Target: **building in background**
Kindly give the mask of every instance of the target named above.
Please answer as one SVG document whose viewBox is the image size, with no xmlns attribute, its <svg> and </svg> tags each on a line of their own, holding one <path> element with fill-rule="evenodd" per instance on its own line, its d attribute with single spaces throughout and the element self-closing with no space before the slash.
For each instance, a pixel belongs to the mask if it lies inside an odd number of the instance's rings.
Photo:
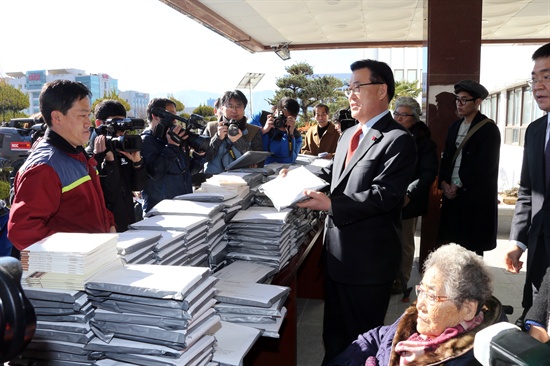
<svg viewBox="0 0 550 366">
<path fill-rule="evenodd" d="M 134 91 L 124 91 L 119 93 L 119 97 L 124 100 L 130 105 L 131 109 L 127 112 L 127 116 L 141 118 L 145 120 L 147 119 L 147 106 L 149 102 L 150 98 L 149 93 L 145 93 Z"/>
<path fill-rule="evenodd" d="M 7 81 L 7 83 L 23 92 L 28 94 L 30 106 L 21 112 L 30 115 L 39 112 L 39 95 L 44 84 L 51 81 L 63 79 L 80 82 L 87 86 L 92 94 L 91 102 L 104 97 L 114 91 L 123 99 L 129 102 L 131 109 L 127 115 L 138 117 L 139 112 L 142 119 L 145 115 L 144 111 L 149 101 L 149 94 L 134 91 L 120 92 L 118 88 L 118 80 L 111 77 L 107 73 L 97 74 L 87 74 L 84 70 L 76 69 L 51 69 L 49 70 L 36 70 L 24 72 L 8 72 L 3 80 Z"/>
</svg>

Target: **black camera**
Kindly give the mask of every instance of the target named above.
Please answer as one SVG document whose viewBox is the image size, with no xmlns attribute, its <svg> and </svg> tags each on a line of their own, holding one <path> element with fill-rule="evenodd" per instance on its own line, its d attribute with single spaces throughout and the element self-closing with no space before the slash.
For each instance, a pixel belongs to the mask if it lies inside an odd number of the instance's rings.
<svg viewBox="0 0 550 366">
<path fill-rule="evenodd" d="M 107 151 L 112 151 L 114 152 L 118 150 L 128 152 L 141 151 L 142 141 L 140 135 L 127 135 L 117 136 L 117 133 L 121 131 L 137 130 L 145 128 L 145 123 L 143 119 L 133 118 L 112 118 L 106 120 L 102 125 L 96 128 L 96 133 L 99 135 L 106 135 L 106 141 Z"/>
<path fill-rule="evenodd" d="M 233 119 L 230 120 L 225 122 L 224 125 L 227 126 L 228 126 L 228 133 L 230 136 L 234 136 L 238 135 L 239 131 L 239 122 Z"/>
<path fill-rule="evenodd" d="M 196 134 L 190 131 L 192 128 L 203 131 L 205 127 L 201 122 L 203 121 L 203 117 L 196 114 L 192 114 L 189 119 L 175 115 L 159 107 L 156 107 L 152 109 L 151 113 L 156 116 L 161 117 L 161 121 L 155 128 L 153 132 L 153 136 L 159 139 L 163 139 L 167 132 L 172 140 L 181 146 L 183 146 L 186 140 L 181 136 L 173 132 L 175 126 L 172 121 L 175 119 L 183 123 L 182 126 L 185 132 L 184 136 L 188 135 L 187 143 L 193 148 L 198 151 L 206 151 L 209 145 L 210 139 L 207 137 Z"/>
<path fill-rule="evenodd" d="M 353 126 L 357 124 L 359 122 L 358 121 L 352 118 L 350 109 L 349 108 L 347 109 L 342 109 L 336 112 L 334 116 L 335 121 L 340 123 L 340 129 L 342 132 L 348 128 Z"/>
<path fill-rule="evenodd" d="M 281 128 L 286 126 L 287 118 L 284 114 L 284 112 L 282 111 L 280 111 L 274 120 L 274 126 L 277 128 Z"/>
</svg>

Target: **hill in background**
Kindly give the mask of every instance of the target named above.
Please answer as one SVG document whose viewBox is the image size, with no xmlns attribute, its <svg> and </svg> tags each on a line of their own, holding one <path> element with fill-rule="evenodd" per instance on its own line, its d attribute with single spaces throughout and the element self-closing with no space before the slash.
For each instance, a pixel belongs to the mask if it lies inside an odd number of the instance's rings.
<svg viewBox="0 0 550 366">
<path fill-rule="evenodd" d="M 182 102 L 186 106 L 185 111 L 189 113 L 200 105 L 208 105 L 208 99 L 216 99 L 222 95 L 218 93 L 192 90 L 184 90 L 173 93 L 174 98 Z M 270 110 L 271 107 L 265 99 L 273 97 L 275 91 L 269 90 L 263 91 L 252 91 L 252 102 L 253 114 L 254 114 L 262 110 Z M 167 97 L 167 94 L 158 93 L 156 94 L 151 94 L 150 98 Z M 251 104 L 251 99 L 248 90 L 242 90 L 245 95 Z M 245 113 L 248 117 L 249 114 L 250 106 L 247 106 Z"/>
</svg>

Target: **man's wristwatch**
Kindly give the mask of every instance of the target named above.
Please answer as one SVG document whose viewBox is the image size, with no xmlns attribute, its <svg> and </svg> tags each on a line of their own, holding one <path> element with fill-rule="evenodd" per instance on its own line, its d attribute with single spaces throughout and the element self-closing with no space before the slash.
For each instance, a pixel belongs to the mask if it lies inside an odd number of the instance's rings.
<svg viewBox="0 0 550 366">
<path fill-rule="evenodd" d="M 133 162 L 133 167 L 140 167 L 143 163 L 143 157 L 141 157 L 141 159 L 137 162 Z"/>
</svg>

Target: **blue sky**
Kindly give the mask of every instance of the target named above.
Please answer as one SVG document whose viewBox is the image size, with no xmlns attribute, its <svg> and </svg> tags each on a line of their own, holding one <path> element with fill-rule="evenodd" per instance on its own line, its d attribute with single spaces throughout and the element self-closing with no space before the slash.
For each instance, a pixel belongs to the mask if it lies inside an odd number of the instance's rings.
<svg viewBox="0 0 550 366">
<path fill-rule="evenodd" d="M 252 54 L 157 0 L 0 0 L 0 72 L 6 72 L 64 68 L 82 69 L 89 73 L 106 73 L 119 80 L 119 89 L 154 93 L 163 92 L 167 93 L 190 89 L 217 92 L 234 89 L 246 72 L 261 72 L 266 74 L 256 89 L 261 90 L 275 89 L 275 79 L 285 74 L 284 66 L 289 66 L 298 61 L 306 61 L 313 66 L 316 73 L 347 73 L 351 62 L 362 57 L 363 50 L 291 52 L 292 60 L 283 62 L 272 52 Z"/>
<path fill-rule="evenodd" d="M 255 90 L 275 90 L 275 79 L 284 75 L 286 67 L 298 62 L 306 62 L 313 66 L 316 74 L 339 73 L 349 73 L 349 64 L 358 59 L 369 57 L 369 50 L 292 51 L 291 60 L 282 61 L 272 52 L 252 54 L 178 12 L 158 0 L 0 0 L 0 72 L 26 71 L 47 69 L 72 68 L 81 69 L 88 73 L 106 73 L 118 80 L 120 90 L 133 90 L 152 94 L 177 92 L 183 90 L 196 90 L 220 93 L 235 88 L 246 72 L 260 72 L 266 74 Z M 532 66 L 530 58 L 532 51 L 539 46 L 514 46 L 513 51 L 509 47 L 487 46 L 482 49 L 481 80 L 490 89 L 525 79 L 529 76 Z"/>
</svg>

